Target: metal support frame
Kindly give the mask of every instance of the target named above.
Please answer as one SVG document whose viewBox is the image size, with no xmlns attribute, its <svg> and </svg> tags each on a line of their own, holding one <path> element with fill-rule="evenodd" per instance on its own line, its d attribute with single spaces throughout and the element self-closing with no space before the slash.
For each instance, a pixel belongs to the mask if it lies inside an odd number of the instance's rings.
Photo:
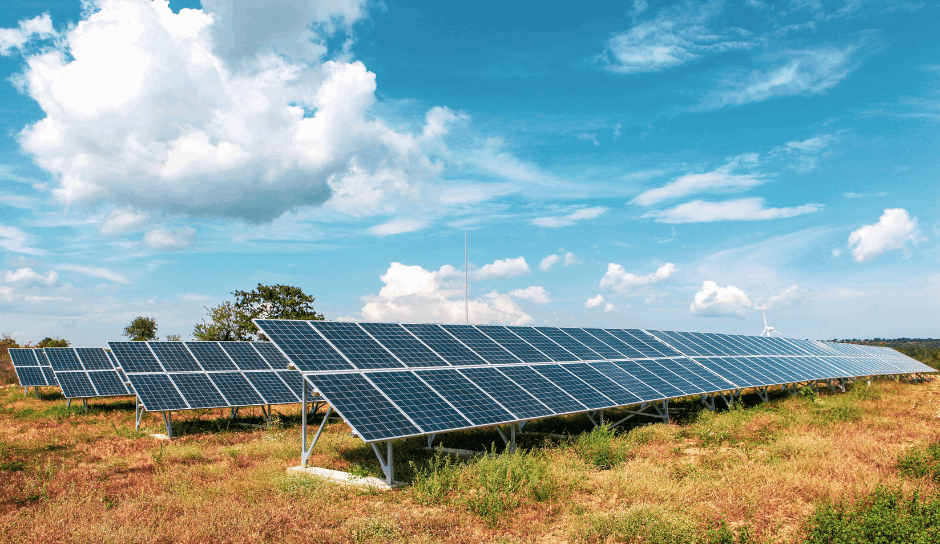
<svg viewBox="0 0 940 544">
<path fill-rule="evenodd" d="M 726 405 L 726 407 L 730 409 L 734 407 L 735 399 L 736 397 L 740 397 L 741 389 L 733 389 L 729 391 L 727 396 L 722 392 L 718 392 L 719 397 L 723 400 Z"/>
<path fill-rule="evenodd" d="M 234 420 L 238 413 L 239 409 L 239 407 L 231 407 L 230 410 L 230 421 Z"/>
<path fill-rule="evenodd" d="M 640 404 L 638 410 L 626 410 L 627 416 L 615 422 L 610 424 L 610 428 L 612 429 L 637 416 L 644 416 L 662 419 L 665 425 L 670 423 L 670 418 L 668 409 L 669 403 L 669 399 L 654 403 L 645 402 Z M 648 411 L 651 407 L 656 413 L 651 413 Z"/>
<path fill-rule="evenodd" d="M 701 399 L 706 407 L 708 409 L 713 412 L 717 411 L 716 410 L 714 394 L 710 393 L 711 394 L 700 394 Z"/>
<path fill-rule="evenodd" d="M 431 434 L 427 436 L 427 446 L 429 449 L 431 448 L 433 443 L 436 438 L 436 434 Z"/>
<path fill-rule="evenodd" d="M 70 408 L 71 400 L 71 398 L 67 398 L 66 401 L 66 407 L 67 409 Z"/>
<path fill-rule="evenodd" d="M 586 412 L 586 414 L 589 419 L 595 427 L 602 426 L 604 425 L 604 410 L 597 410 L 593 411 Z M 594 418 L 597 417 L 597 420 Z"/>
<path fill-rule="evenodd" d="M 308 385 L 306 381 L 302 378 L 303 383 L 302 406 L 301 459 L 301 465 L 305 467 L 314 447 L 318 441 L 333 411 L 333 406 L 329 407 L 308 449 L 307 446 L 307 425 Z M 313 410 L 316 411 L 321 403 L 313 402 Z"/>
<path fill-rule="evenodd" d="M 168 438 L 174 438 L 172 427 L 171 416 L 172 411 L 163 411 L 162 414 L 166 428 L 167 434 L 166 432 Z"/>
<path fill-rule="evenodd" d="M 393 449 L 393 441 L 389 440 L 385 441 L 387 448 L 386 458 L 384 459 L 379 449 L 374 442 L 370 444 L 378 459 L 381 467 L 386 477 L 386 484 L 391 487 L 394 483 L 394 472 Z"/>
<path fill-rule="evenodd" d="M 140 399 L 137 395 L 135 403 L 135 431 L 139 431 L 141 421 L 145 411 Z"/>
<path fill-rule="evenodd" d="M 87 413 L 89 409 L 88 403 L 88 399 L 86 398 L 82 398 L 83 408 L 83 413 L 87 414 Z"/>
<path fill-rule="evenodd" d="M 757 393 L 763 402 L 766 403 L 769 401 L 769 386 L 765 386 L 761 387 L 756 387 L 754 388 Z"/>
<path fill-rule="evenodd" d="M 516 426 L 519 422 L 509 422 L 509 437 L 506 436 L 501 428 L 497 424 L 495 427 L 507 448 L 507 452 L 511 453 L 515 452 L 517 446 L 516 437 Z"/>
</svg>

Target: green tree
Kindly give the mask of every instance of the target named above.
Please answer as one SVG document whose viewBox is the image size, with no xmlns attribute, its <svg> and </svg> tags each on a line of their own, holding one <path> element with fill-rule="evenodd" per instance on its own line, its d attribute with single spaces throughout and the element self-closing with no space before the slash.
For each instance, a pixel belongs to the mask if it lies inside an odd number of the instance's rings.
<svg viewBox="0 0 940 544">
<path fill-rule="evenodd" d="M 155 319 L 146 317 L 139 316 L 130 323 L 124 330 L 122 335 L 128 338 L 132 341 L 151 341 L 157 339 L 157 331 L 158 327 Z"/>
<path fill-rule="evenodd" d="M 179 334 L 171 334 L 166 336 L 166 341 L 171 342 L 178 342 L 182 341 L 181 339 L 181 335 Z"/>
<path fill-rule="evenodd" d="M 259 283 L 256 289 L 249 291 L 234 290 L 235 303 L 227 302 L 213 308 L 207 308 L 207 320 L 195 326 L 193 336 L 201 340 L 222 341 L 237 341 L 268 340 L 250 320 L 257 318 L 309 320 L 323 320 L 323 315 L 315 312 L 313 305 L 315 298 L 305 294 L 300 287 L 280 285 L 267 286 Z"/>
<path fill-rule="evenodd" d="M 46 337 L 38 343 L 36 347 L 40 348 L 67 347 L 70 345 L 67 340 L 56 337 L 57 338 Z"/>
</svg>

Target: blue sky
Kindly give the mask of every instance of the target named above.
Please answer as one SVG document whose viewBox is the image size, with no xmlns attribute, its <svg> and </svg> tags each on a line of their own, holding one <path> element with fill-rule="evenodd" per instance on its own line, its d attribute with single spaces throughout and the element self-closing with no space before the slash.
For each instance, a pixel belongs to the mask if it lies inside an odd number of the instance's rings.
<svg viewBox="0 0 940 544">
<path fill-rule="evenodd" d="M 0 330 L 26 342 L 53 334 L 87 346 L 119 339 L 122 328 L 139 314 L 157 318 L 161 334 L 189 334 L 210 307 L 260 283 L 296 284 L 317 298 L 316 306 L 328 319 L 463 322 L 463 233 L 469 232 L 470 318 L 473 323 L 541 324 L 759 333 L 765 308 L 772 325 L 790 336 L 814 338 L 937 336 L 935 309 L 940 301 L 937 210 L 940 132 L 940 7 L 918 2 L 639 2 L 577 7 L 563 4 L 264 1 L 250 3 L 105 0 L 7 3 L 0 16 Z"/>
</svg>

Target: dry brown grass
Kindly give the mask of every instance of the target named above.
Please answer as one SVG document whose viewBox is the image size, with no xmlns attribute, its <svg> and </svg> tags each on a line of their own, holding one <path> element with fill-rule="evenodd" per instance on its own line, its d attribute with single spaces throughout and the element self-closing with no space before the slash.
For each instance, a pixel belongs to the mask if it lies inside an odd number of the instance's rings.
<svg viewBox="0 0 940 544">
<path fill-rule="evenodd" d="M 455 469 L 460 482 L 434 500 L 422 500 L 415 488 L 388 492 L 348 487 L 308 477 L 288 476 L 285 470 L 299 459 L 298 407 L 280 406 L 281 423 L 262 431 L 229 424 L 221 410 L 177 414 L 174 421 L 181 437 L 171 442 L 153 440 L 148 433 L 163 432 L 162 422 L 153 414 L 144 419 L 144 433 L 133 432 L 133 403 L 127 399 L 95 400 L 87 416 L 78 407 L 66 412 L 63 399 L 50 389 L 38 399 L 24 398 L 21 387 L 0 388 L 0 542 L 360 542 L 616 542 L 627 538 L 605 530 L 646 518 L 695 536 L 721 519 L 733 526 L 750 525 L 759 542 L 799 542 L 801 525 L 819 501 L 853 496 L 881 484 L 932 488 L 935 483 L 905 480 L 897 470 L 897 458 L 913 445 L 940 439 L 940 380 L 925 384 L 877 382 L 871 391 L 821 396 L 817 401 L 779 396 L 764 406 L 747 397 L 750 408 L 710 414 L 691 402 L 677 404 L 680 423 L 635 427 L 613 439 L 625 454 L 623 463 L 606 470 L 598 469 L 571 443 L 522 443 L 534 451 L 516 470 L 546 470 L 538 477 L 553 482 L 547 496 L 525 495 L 511 510 L 495 517 L 475 512 L 472 499 L 488 492 L 472 465 Z M 379 474 L 373 454 L 339 422 L 328 424 L 311 465 Z M 443 435 L 446 446 L 480 449 L 500 440 L 491 429 Z M 419 471 L 429 461 L 420 438 L 398 446 L 399 477 L 413 478 L 405 462 L 416 458 Z M 558 433 L 588 428 L 583 416 L 534 423 L 535 430 Z M 247 409 L 245 421 L 260 423 L 260 412 Z"/>
</svg>

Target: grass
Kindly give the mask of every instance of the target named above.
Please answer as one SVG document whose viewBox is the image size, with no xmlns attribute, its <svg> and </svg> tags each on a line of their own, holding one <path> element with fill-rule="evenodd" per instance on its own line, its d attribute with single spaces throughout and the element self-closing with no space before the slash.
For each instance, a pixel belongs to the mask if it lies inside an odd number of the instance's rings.
<svg viewBox="0 0 940 544">
<path fill-rule="evenodd" d="M 246 409 L 233 423 L 221 409 L 174 413 L 174 430 L 180 437 L 172 442 L 151 439 L 148 434 L 165 432 L 160 417 L 146 415 L 141 432 L 134 431 L 134 404 L 126 399 L 93 400 L 87 415 L 77 405 L 68 410 L 52 388 L 43 389 L 38 401 L 17 387 L 0 388 L 0 543 L 51 541 L 128 542 L 532 542 L 571 543 L 662 542 L 723 544 L 878 541 L 871 534 L 935 537 L 940 468 L 940 381 L 918 385 L 884 380 L 850 387 L 848 393 L 804 392 L 795 397 L 775 392 L 766 404 L 747 394 L 735 408 L 710 412 L 693 400 L 671 402 L 672 425 L 634 417 L 629 428 L 593 428 L 585 415 L 553 418 L 527 424 L 516 452 L 507 454 L 495 429 L 479 429 L 437 436 L 436 445 L 491 453 L 479 459 L 460 459 L 427 449 L 424 437 L 395 442 L 396 479 L 412 483 L 405 489 L 385 492 L 343 485 L 286 470 L 299 459 L 299 413 L 296 407 L 280 405 L 276 422 L 256 430 L 237 423 L 263 424 L 259 409 Z M 371 448 L 351 436 L 345 423 L 330 421 L 309 464 L 369 476 L 383 476 Z"/>
</svg>

